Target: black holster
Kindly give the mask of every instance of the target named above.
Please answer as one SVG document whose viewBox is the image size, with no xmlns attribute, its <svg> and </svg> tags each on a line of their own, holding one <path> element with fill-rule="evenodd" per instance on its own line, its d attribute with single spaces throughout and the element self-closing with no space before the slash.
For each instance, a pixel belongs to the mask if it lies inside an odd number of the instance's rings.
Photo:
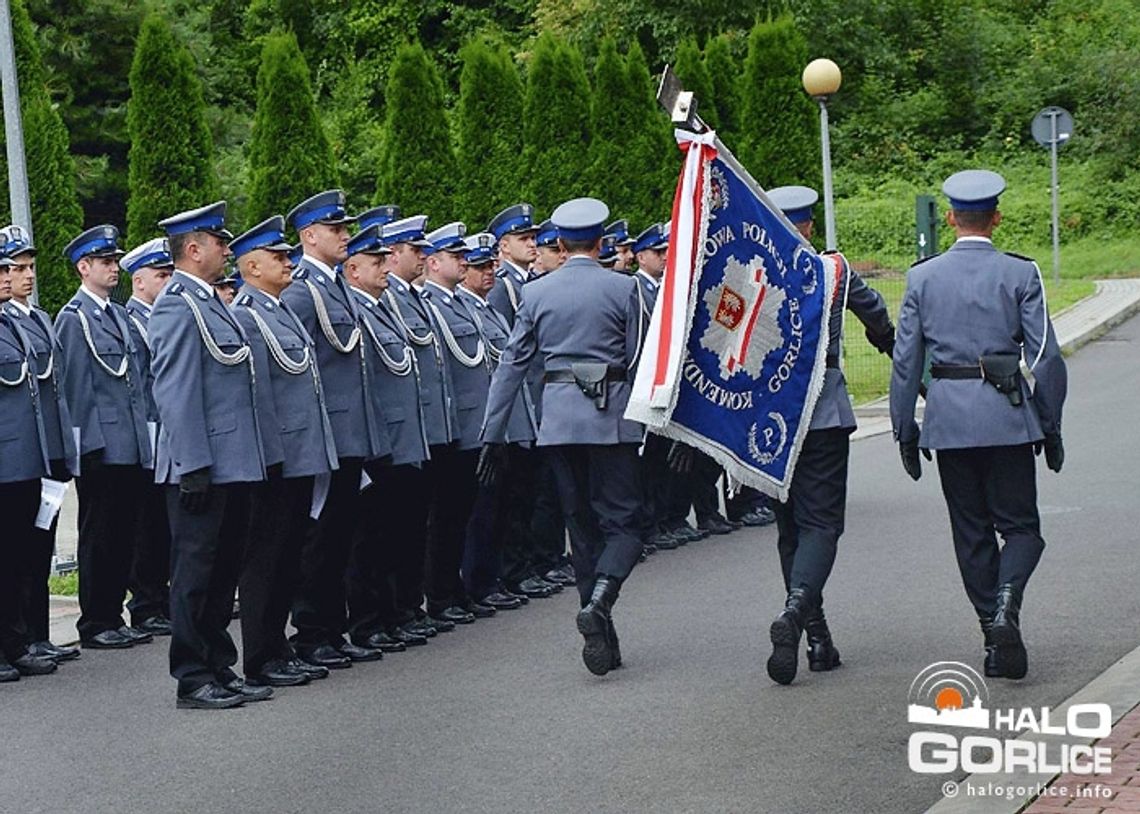
<svg viewBox="0 0 1140 814">
<path fill-rule="evenodd" d="M 608 402 L 608 378 L 609 368 L 607 364 L 594 362 L 572 362 L 571 369 L 575 382 L 584 395 L 593 399 L 595 406 L 598 410 L 605 410 Z"/>
<path fill-rule="evenodd" d="M 1020 356 L 1016 354 L 993 354 L 980 357 L 979 361 L 983 378 L 992 385 L 1001 393 L 1005 394 L 1013 406 L 1021 406 L 1023 399 L 1020 383 L 1021 376 L 1020 365 Z"/>
</svg>

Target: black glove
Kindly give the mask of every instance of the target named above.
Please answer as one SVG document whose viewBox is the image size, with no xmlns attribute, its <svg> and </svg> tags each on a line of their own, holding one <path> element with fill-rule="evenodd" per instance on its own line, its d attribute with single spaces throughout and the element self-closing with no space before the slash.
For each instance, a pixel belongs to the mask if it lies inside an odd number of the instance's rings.
<svg viewBox="0 0 1140 814">
<path fill-rule="evenodd" d="M 190 514 L 199 515 L 206 511 L 210 502 L 210 472 L 208 466 L 200 469 L 185 473 L 181 476 L 179 486 L 179 501 L 182 508 Z"/>
<path fill-rule="evenodd" d="M 865 336 L 869 343 L 881 353 L 892 357 L 895 343 L 895 332 L 893 326 L 886 333 L 878 334 L 873 332 L 869 329 L 865 329 Z"/>
<path fill-rule="evenodd" d="M 476 468 L 476 476 L 480 485 L 487 487 L 494 486 L 500 475 L 507 467 L 507 452 L 506 445 L 502 443 L 484 443 L 480 452 Z"/>
<path fill-rule="evenodd" d="M 679 441 L 674 440 L 667 454 L 666 460 L 670 470 L 677 474 L 686 474 L 692 471 L 695 450 L 691 447 Z"/>
<path fill-rule="evenodd" d="M 909 441 L 900 441 L 899 446 L 902 463 L 905 471 L 915 482 L 921 478 L 922 471 L 919 453 L 918 438 Z M 928 449 L 922 449 L 920 453 L 929 461 L 933 459 Z"/>
<path fill-rule="evenodd" d="M 72 475 L 63 459 L 55 459 L 50 461 L 49 478 L 56 481 L 67 482 L 72 479 Z"/>
<path fill-rule="evenodd" d="M 1061 437 L 1059 433 L 1052 433 L 1045 436 L 1043 444 L 1047 467 L 1053 472 L 1058 473 L 1061 471 L 1064 461 L 1064 449 Z"/>
</svg>

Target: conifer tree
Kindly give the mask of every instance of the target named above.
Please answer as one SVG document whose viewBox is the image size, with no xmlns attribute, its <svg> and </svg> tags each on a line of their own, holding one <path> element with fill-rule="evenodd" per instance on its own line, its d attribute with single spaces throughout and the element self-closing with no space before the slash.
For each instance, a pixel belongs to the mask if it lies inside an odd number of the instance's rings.
<svg viewBox="0 0 1140 814">
<path fill-rule="evenodd" d="M 722 141 L 731 149 L 736 150 L 737 118 L 739 109 L 738 88 L 740 66 L 734 57 L 727 36 L 722 34 L 706 42 L 704 54 L 704 63 L 710 79 L 712 92 L 711 107 L 715 108 L 715 115 L 718 125 L 717 131 Z M 702 116 L 708 121 L 709 105 L 705 105 L 700 111 Z"/>
<path fill-rule="evenodd" d="M 590 182 L 593 195 L 605 201 L 617 217 L 625 217 L 634 201 L 634 191 L 641 179 L 624 177 L 622 173 L 626 167 L 626 151 L 636 123 L 626 118 L 632 111 L 633 94 L 625 64 L 612 37 L 606 37 L 601 44 L 594 71 L 594 81 L 590 117 L 592 136 L 588 153 Z"/>
<path fill-rule="evenodd" d="M 74 162 L 69 152 L 69 136 L 66 126 L 52 102 L 45 83 L 45 73 L 32 24 L 23 0 L 15 0 L 10 7 L 19 87 L 33 236 L 37 251 L 37 290 L 40 306 L 54 314 L 75 291 L 77 280 L 63 254 L 63 247 L 82 230 L 83 214 L 77 197 Z M 10 220 L 7 211 L 7 196 L 4 196 L 4 224 Z"/>
<path fill-rule="evenodd" d="M 685 89 L 693 92 L 698 104 L 698 113 L 704 122 L 715 130 L 719 130 L 719 119 L 712 81 L 695 39 L 690 38 L 681 42 L 677 50 L 673 68 Z"/>
<path fill-rule="evenodd" d="M 438 225 L 456 216 L 454 199 L 456 168 L 444 106 L 444 87 L 438 71 L 419 42 L 400 46 L 389 70 L 386 92 L 385 151 L 378 181 L 377 202 L 398 204 L 407 214 L 426 213 Z"/>
<path fill-rule="evenodd" d="M 770 20 L 758 22 L 749 36 L 748 51 L 740 86 L 741 120 L 764 125 L 741 129 L 734 152 L 762 187 L 767 188 L 790 184 L 817 185 L 820 164 L 816 117 L 813 104 L 801 86 L 801 71 L 807 60 L 806 40 L 796 27 L 792 16 L 785 14 Z"/>
<path fill-rule="evenodd" d="M 477 38 L 461 49 L 460 93 L 457 112 L 459 178 L 461 183 L 456 195 L 459 211 L 471 231 L 482 230 L 494 215 L 506 207 L 523 199 L 522 151 L 523 147 L 523 84 L 509 52 L 503 47 L 495 47 L 484 38 Z"/>
<path fill-rule="evenodd" d="M 314 104 L 308 68 L 294 34 L 290 32 L 271 34 L 265 38 L 257 81 L 257 104 L 248 158 L 251 183 L 245 221 L 251 226 L 274 214 L 280 214 L 311 195 L 335 185 L 336 181 L 332 151 Z"/>
<path fill-rule="evenodd" d="M 142 22 L 129 77 L 131 92 L 127 116 L 131 146 L 129 154 L 129 197 L 127 211 L 127 243 L 132 247 L 158 234 L 157 222 L 173 213 L 211 203 L 217 194 L 218 185 L 213 163 L 213 141 L 206 122 L 202 88 L 191 53 L 173 34 L 169 24 L 160 14 L 151 13 Z"/>
<path fill-rule="evenodd" d="M 560 43 L 553 34 L 544 33 L 536 43 L 529 70 L 524 110 L 524 170 L 526 174 L 527 200 L 537 207 L 541 217 L 564 200 L 589 193 L 588 167 L 590 91 L 581 51 L 574 46 Z"/>
<path fill-rule="evenodd" d="M 632 186 L 633 197 L 628 210 L 621 215 L 629 219 L 633 229 L 640 229 L 649 223 L 669 218 L 681 159 L 681 155 L 674 140 L 670 121 L 656 101 L 656 84 L 650 75 L 644 54 L 639 44 L 634 39 L 627 55 L 627 73 L 630 90 L 630 115 L 628 121 L 630 135 L 621 177 Z"/>
</svg>

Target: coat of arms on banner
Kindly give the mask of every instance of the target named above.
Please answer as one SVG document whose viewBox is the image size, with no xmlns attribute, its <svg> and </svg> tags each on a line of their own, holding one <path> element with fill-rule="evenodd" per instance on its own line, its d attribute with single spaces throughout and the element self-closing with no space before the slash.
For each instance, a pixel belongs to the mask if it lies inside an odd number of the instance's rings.
<svg viewBox="0 0 1140 814">
<path fill-rule="evenodd" d="M 830 301 L 834 289 L 835 261 L 815 253 L 711 132 L 700 135 L 677 132 L 687 156 L 674 207 L 669 264 L 640 363 L 627 417 L 646 423 L 652 431 L 687 442 L 717 459 L 732 477 L 778 497 L 786 497 L 794 467 L 823 380 Z"/>
</svg>

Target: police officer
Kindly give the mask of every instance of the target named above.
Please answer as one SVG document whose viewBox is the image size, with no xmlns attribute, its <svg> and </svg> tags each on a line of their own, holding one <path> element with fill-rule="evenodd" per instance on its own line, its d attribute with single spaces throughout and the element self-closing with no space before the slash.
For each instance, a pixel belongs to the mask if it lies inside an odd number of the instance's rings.
<svg viewBox="0 0 1140 814">
<path fill-rule="evenodd" d="M 147 483 L 137 497 L 142 512 L 135 539 L 130 580 L 131 599 L 127 603 L 133 627 L 155 635 L 170 635 L 169 606 L 170 535 L 164 488 L 155 482 L 152 471 Z M 148 325 L 153 304 L 171 277 L 174 268 L 166 238 L 156 238 L 142 244 L 126 254 L 119 261 L 121 269 L 130 275 L 132 294 L 125 305 L 133 340 L 144 361 L 144 381 L 148 418 L 157 428 L 158 416 L 153 397 L 153 378 L 151 374 Z"/>
<path fill-rule="evenodd" d="M 229 243 L 244 283 L 231 308 L 250 342 L 258 385 L 258 417 L 267 468 L 267 480 L 252 487 L 251 527 L 240 580 L 243 667 L 247 683 L 275 687 L 301 685 L 328 675 L 326 668 L 301 662 L 286 638 L 285 629 L 300 567 L 300 557 L 310 513 L 315 476 L 327 477 L 337 464 L 337 454 L 325 405 L 325 397 L 317 365 L 315 343 L 280 295 L 291 283 L 290 245 L 284 240 L 284 218 L 273 215 Z"/>
<path fill-rule="evenodd" d="M 336 669 L 350 666 L 352 661 L 379 660 L 380 651 L 360 647 L 343 637 L 347 629 L 346 580 L 359 512 L 361 476 L 366 462 L 391 454 L 391 446 L 382 420 L 368 396 L 372 383 L 361 341 L 360 314 L 342 274 L 337 270 L 347 257 L 348 225 L 356 220 L 346 213 L 343 191 L 331 189 L 308 198 L 289 211 L 285 221 L 296 230 L 305 251 L 293 275 L 293 282 L 281 296 L 317 344 L 317 358 L 338 457 L 338 468 L 332 473 L 320 517 L 303 550 L 300 580 L 293 607 L 294 643 L 300 658 L 318 666 Z"/>
<path fill-rule="evenodd" d="M 604 238 L 610 238 L 609 243 L 612 247 L 613 259 L 610 265 L 613 270 L 628 274 L 632 274 L 634 270 L 635 248 L 636 239 L 629 234 L 628 220 L 619 219 L 608 225 L 605 230 Z"/>
<path fill-rule="evenodd" d="M 109 299 L 119 279 L 118 258 L 122 256 L 116 227 L 102 224 L 82 233 L 69 242 L 64 252 L 82 280 L 78 292 L 57 316 L 55 327 L 63 352 L 63 388 L 73 424 L 79 431 L 80 471 L 76 482 L 79 501 L 80 618 L 77 624 L 82 646 L 93 648 L 124 648 L 153 640 L 151 634 L 125 626 L 122 615 L 132 561 L 134 540 L 141 507 L 137 496 L 145 489 L 153 459 L 147 412 L 143 351 L 132 340 L 125 308 Z"/>
<path fill-rule="evenodd" d="M 536 247 L 536 256 L 532 269 L 536 275 L 540 276 L 556 270 L 566 261 L 565 252 L 560 249 L 558 242 L 557 230 L 549 219 L 539 224 L 535 237 Z"/>
<path fill-rule="evenodd" d="M 178 682 L 176 705 L 180 708 L 220 709 L 269 698 L 273 690 L 245 684 L 232 669 L 237 660 L 236 648 L 227 630 L 250 522 L 250 496 L 253 485 L 265 479 L 265 455 L 258 424 L 256 375 L 250 346 L 240 323 L 223 303 L 212 284 L 223 272 L 232 236 L 225 228 L 225 201 L 170 216 L 158 224 L 166 233 L 175 269 L 170 282 L 155 303 L 148 326 L 154 382 L 154 398 L 161 421 L 155 467 L 156 482 L 165 484 L 171 535 L 171 618 L 170 673 Z"/>
<path fill-rule="evenodd" d="M 609 207 L 597 199 L 583 198 L 565 202 L 551 215 L 569 259 L 557 273 L 543 277 L 529 285 L 508 344 L 492 379 L 483 436 L 489 446 L 483 460 L 499 462 L 507 424 L 519 388 L 523 387 L 527 366 L 536 355 L 543 359 L 545 387 L 538 444 L 552 448 L 554 469 L 571 538 L 581 604 L 576 624 L 584 639 L 583 660 L 590 671 L 601 676 L 622 663 L 611 611 L 622 584 L 635 566 L 641 551 L 637 452 L 643 429 L 622 417 L 630 392 L 630 369 L 636 357 L 638 304 L 634 280 L 605 271 L 596 260 Z M 480 468 L 484 480 L 494 475 L 494 466 Z"/>
<path fill-rule="evenodd" d="M 773 650 L 767 665 L 768 675 L 779 684 L 790 684 L 797 672 L 799 639 L 807 631 L 809 669 L 826 672 L 840 665 L 840 654 L 834 646 L 824 614 L 822 592 L 835 560 L 838 540 L 844 529 L 849 437 L 857 426 L 840 364 L 845 309 L 852 311 L 864 326 L 867 340 L 882 353 L 890 353 L 896 336 L 883 298 L 842 261 L 832 294 L 825 376 L 793 476 L 787 501 L 775 505 L 778 530 L 778 548 L 787 594 L 785 608 L 771 624 L 770 634 Z M 814 190 L 800 185 L 770 189 L 768 196 L 807 241 L 813 233 L 812 208 L 819 198 Z"/>
<path fill-rule="evenodd" d="M 232 305 L 239 289 L 241 288 L 243 282 L 241 276 L 235 268 L 227 268 L 225 275 L 212 283 L 223 303 L 228 307 Z"/>
<path fill-rule="evenodd" d="M 929 461 L 931 448 L 935 451 L 962 581 L 985 634 L 985 675 L 1020 679 L 1027 674 L 1028 661 L 1020 630 L 1020 607 L 1025 587 L 1044 550 L 1037 504 L 1034 452 L 1044 451 L 1047 468 L 1059 473 L 1064 460 L 1060 418 L 1067 389 L 1067 371 L 1049 318 L 1041 273 L 1033 260 L 995 249 L 991 235 L 1002 219 L 997 202 L 1006 185 L 1000 174 L 984 170 L 966 170 L 950 176 L 942 185 L 952 207 L 946 218 L 958 238 L 947 252 L 921 260 L 909 273 L 899 323 L 890 391 L 892 425 L 907 473 L 916 481 L 921 475 L 920 448 Z M 927 355 L 932 376 L 921 431 L 915 420 L 915 407 Z M 999 548 L 995 531 L 1005 542 Z"/>
<path fill-rule="evenodd" d="M 356 556 L 348 582 L 349 634 L 355 644 L 388 653 L 428 643 L 426 636 L 401 630 L 398 583 L 401 577 L 411 578 L 418 587 L 422 574 L 428 494 L 421 487 L 429 451 L 420 396 L 420 372 L 414 350 L 398 321 L 380 299 L 389 285 L 389 270 L 385 261 L 391 250 L 381 241 L 381 222 L 376 221 L 360 230 L 349 242 L 343 273 L 356 300 L 363 330 L 362 341 L 373 383 L 370 393 L 378 415 L 384 415 L 392 448 L 391 464 L 372 471 L 376 477 L 364 492 L 366 505 L 355 533 L 363 538 L 354 549 Z M 406 534 L 406 516 L 416 517 L 419 527 Z M 418 560 L 419 567 L 410 569 L 400 567 L 408 560 Z M 362 213 L 361 219 L 374 219 L 370 213 Z"/>
<path fill-rule="evenodd" d="M 531 279 L 530 268 L 537 255 L 535 236 L 537 232 L 533 219 L 533 207 L 527 203 L 520 203 L 503 209 L 489 223 L 486 230 L 495 236 L 499 250 L 499 265 L 495 272 L 499 282 L 493 289 L 489 297 L 490 304 L 513 326 L 515 315 L 522 301 L 522 286 Z"/>
<path fill-rule="evenodd" d="M 34 525 L 40 502 L 41 477 L 67 478 L 64 461 L 50 459 L 34 349 L 30 340 L 8 308 L 0 306 L 0 515 L 4 520 L 4 534 L 0 549 L 0 682 L 18 681 L 23 676 L 48 674 L 57 669 L 56 660 L 46 655 L 34 655 L 27 650 L 27 633 L 21 600 L 21 587 L 38 568 Z M 11 297 L 10 268 L 15 262 L 0 254 L 0 305 Z M 70 431 L 66 426 L 57 430 Z"/>
<path fill-rule="evenodd" d="M 61 480 L 70 480 L 70 471 L 78 467 L 71 419 L 61 387 L 62 351 L 47 313 L 30 303 L 36 280 L 35 249 L 28 231 L 17 225 L 11 225 L 0 231 L 0 255 L 10 259 L 10 297 L 3 306 L 31 343 L 34 351 L 36 380 L 39 384 L 43 420 L 50 457 L 68 465 L 56 467 Z M 78 658 L 81 651 L 72 647 L 60 647 L 49 641 L 49 600 L 48 581 L 55 544 L 58 514 L 48 529 L 34 528 L 28 544 L 29 568 L 25 571 L 21 591 L 23 614 L 27 630 L 28 649 L 30 653 L 60 661 Z"/>
</svg>

